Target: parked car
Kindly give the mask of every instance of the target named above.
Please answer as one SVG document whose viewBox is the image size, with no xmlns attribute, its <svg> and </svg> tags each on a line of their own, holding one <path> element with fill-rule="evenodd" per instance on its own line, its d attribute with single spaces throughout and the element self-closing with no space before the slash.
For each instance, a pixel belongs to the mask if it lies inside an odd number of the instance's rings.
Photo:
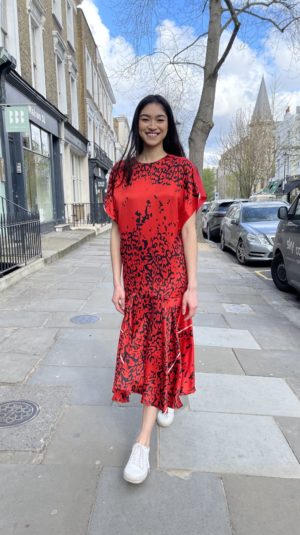
<svg viewBox="0 0 300 535">
<path fill-rule="evenodd" d="M 210 206 L 203 220 L 202 231 L 204 236 L 205 236 L 210 240 L 216 240 L 220 238 L 220 227 L 222 218 L 224 217 L 230 205 L 235 202 L 235 199 L 222 199 L 224 200 L 213 201 Z"/>
<path fill-rule="evenodd" d="M 292 286 L 300 292 L 300 193 L 294 201 L 289 209 L 285 206 L 279 208 L 278 215 L 280 221 L 277 230 L 274 242 L 273 255 L 271 270 L 273 280 L 278 289 L 282 291 L 288 291 Z"/>
<path fill-rule="evenodd" d="M 277 227 L 279 223 L 278 214 L 278 210 L 281 206 L 287 208 L 288 204 L 283 201 L 271 201 L 267 202 L 244 202 L 234 203 L 229 209 L 222 221 L 221 230 L 221 248 L 223 251 L 228 248 L 233 250 L 236 254 L 237 259 L 240 264 L 245 264 L 250 261 L 260 260 L 265 261 L 271 261 L 273 254 L 273 245 Z"/>
<path fill-rule="evenodd" d="M 206 232 L 202 230 L 205 229 L 206 229 L 206 219 L 209 208 L 211 206 L 212 202 L 205 202 L 202 206 L 200 210 L 200 214 L 201 226 L 203 235 L 207 236 L 206 235 Z"/>
</svg>

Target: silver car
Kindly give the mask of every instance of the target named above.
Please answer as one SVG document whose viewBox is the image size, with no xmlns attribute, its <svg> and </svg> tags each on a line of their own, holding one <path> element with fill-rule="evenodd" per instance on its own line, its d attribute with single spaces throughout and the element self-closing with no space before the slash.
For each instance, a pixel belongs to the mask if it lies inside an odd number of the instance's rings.
<svg viewBox="0 0 300 535">
<path fill-rule="evenodd" d="M 278 215 L 278 209 L 282 206 L 288 207 L 288 204 L 283 201 L 270 201 L 268 202 L 260 202 L 234 203 L 229 209 L 221 223 L 221 248 L 223 251 L 228 248 L 233 250 L 236 254 L 237 259 L 240 264 L 245 264 L 250 261 L 271 261 L 273 256 L 273 247 L 274 239 L 279 222 Z"/>
</svg>

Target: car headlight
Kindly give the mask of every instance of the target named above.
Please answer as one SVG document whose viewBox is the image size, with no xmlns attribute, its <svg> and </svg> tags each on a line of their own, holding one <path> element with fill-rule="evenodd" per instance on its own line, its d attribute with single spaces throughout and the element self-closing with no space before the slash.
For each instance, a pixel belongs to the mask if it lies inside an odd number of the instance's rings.
<svg viewBox="0 0 300 535">
<path fill-rule="evenodd" d="M 270 246 L 271 244 L 270 242 L 265 235 L 261 234 L 247 234 L 247 239 L 249 243 L 260 244 Z"/>
</svg>

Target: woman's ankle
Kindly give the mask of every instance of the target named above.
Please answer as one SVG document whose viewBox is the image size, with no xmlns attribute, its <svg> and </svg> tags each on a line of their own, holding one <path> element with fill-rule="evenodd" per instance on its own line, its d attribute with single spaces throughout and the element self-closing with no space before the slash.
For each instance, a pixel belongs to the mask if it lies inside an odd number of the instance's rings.
<svg viewBox="0 0 300 535">
<path fill-rule="evenodd" d="M 147 447 L 150 447 L 150 439 L 148 438 L 146 438 L 142 436 L 138 435 L 136 439 L 136 443 L 137 441 L 138 443 L 143 445 Z"/>
</svg>

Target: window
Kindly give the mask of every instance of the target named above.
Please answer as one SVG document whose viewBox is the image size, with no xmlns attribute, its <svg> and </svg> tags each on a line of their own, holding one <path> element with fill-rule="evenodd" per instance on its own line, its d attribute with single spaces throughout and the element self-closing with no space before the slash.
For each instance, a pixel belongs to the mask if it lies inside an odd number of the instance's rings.
<svg viewBox="0 0 300 535">
<path fill-rule="evenodd" d="M 55 16 L 60 25 L 62 26 L 62 17 L 61 4 L 61 0 L 52 0 L 52 12 Z"/>
<path fill-rule="evenodd" d="M 93 95 L 95 103 L 97 103 L 98 97 L 98 78 L 96 69 L 93 66 Z"/>
<path fill-rule="evenodd" d="M 87 50 L 86 51 L 86 87 L 88 91 L 89 91 L 91 96 L 93 95 L 93 89 L 92 70 L 92 61 L 90 56 Z"/>
<path fill-rule="evenodd" d="M 82 199 L 82 181 L 80 169 L 80 159 L 78 156 L 71 152 L 71 166 L 72 174 L 73 196 L 73 202 L 76 203 L 80 203 Z"/>
<path fill-rule="evenodd" d="M 31 123 L 30 136 L 23 135 L 24 162 L 25 176 L 25 185 L 28 202 L 28 209 L 33 211 L 38 209 L 40 213 L 41 222 L 44 222 L 53 220 L 53 203 L 52 178 L 50 152 L 50 143 L 49 134 L 36 125 Z"/>
<path fill-rule="evenodd" d="M 90 145 L 90 157 L 93 157 L 94 155 L 94 141 L 93 122 L 93 117 L 89 112 L 88 114 L 88 138 Z"/>
<path fill-rule="evenodd" d="M 32 80 L 32 84 L 34 88 L 45 96 L 45 76 L 44 63 L 43 40 L 43 22 L 45 19 L 43 10 L 42 12 L 39 3 L 32 1 L 29 17 L 30 42 L 31 54 Z"/>
<path fill-rule="evenodd" d="M 8 35 L 7 26 L 7 0 L 0 0 L 0 7 L 1 27 L 1 46 L 7 48 L 7 33 Z"/>
<path fill-rule="evenodd" d="M 65 65 L 65 60 L 66 54 L 65 45 L 59 33 L 55 31 L 51 33 L 53 33 L 54 45 L 54 51 L 56 58 L 56 65 L 57 87 L 57 106 L 63 113 L 67 113 L 67 101 L 66 88 Z"/>
<path fill-rule="evenodd" d="M 70 84 L 71 104 L 71 121 L 72 125 L 76 128 L 78 128 L 79 124 L 78 123 L 78 109 L 77 88 L 77 80 L 75 76 L 71 74 L 70 75 Z"/>
<path fill-rule="evenodd" d="M 66 0 L 66 8 L 67 28 L 67 37 L 68 41 L 72 46 L 74 49 L 74 27 L 73 10 L 73 6 L 71 1 L 70 0 Z"/>
</svg>

